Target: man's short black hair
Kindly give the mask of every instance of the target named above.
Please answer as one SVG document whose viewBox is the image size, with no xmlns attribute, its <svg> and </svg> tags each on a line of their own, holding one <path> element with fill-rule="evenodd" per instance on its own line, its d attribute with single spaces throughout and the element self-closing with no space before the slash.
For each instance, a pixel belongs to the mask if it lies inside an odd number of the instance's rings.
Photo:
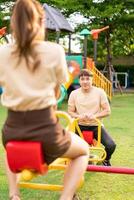
<svg viewBox="0 0 134 200">
<path fill-rule="evenodd" d="M 83 69 L 80 71 L 79 78 L 83 76 L 86 76 L 93 77 L 93 73 L 88 69 Z"/>
</svg>

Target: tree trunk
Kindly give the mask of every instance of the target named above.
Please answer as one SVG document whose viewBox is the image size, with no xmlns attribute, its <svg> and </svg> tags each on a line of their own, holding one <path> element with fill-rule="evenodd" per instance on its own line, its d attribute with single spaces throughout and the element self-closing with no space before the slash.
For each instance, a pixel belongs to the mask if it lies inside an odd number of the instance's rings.
<svg viewBox="0 0 134 200">
<path fill-rule="evenodd" d="M 106 65 L 107 77 L 111 82 L 112 80 L 112 72 L 114 71 L 112 63 L 112 55 L 111 51 L 110 36 L 110 32 L 109 29 L 106 33 L 106 41 L 105 41 L 107 50 L 107 54 Z"/>
</svg>

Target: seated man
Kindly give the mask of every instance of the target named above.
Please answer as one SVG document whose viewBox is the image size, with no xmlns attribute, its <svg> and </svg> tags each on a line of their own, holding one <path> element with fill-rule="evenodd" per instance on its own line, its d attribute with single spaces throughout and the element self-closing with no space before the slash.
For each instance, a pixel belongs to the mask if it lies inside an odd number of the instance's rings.
<svg viewBox="0 0 134 200">
<path fill-rule="evenodd" d="M 81 87 L 71 92 L 68 102 L 68 113 L 69 113 L 71 117 L 80 119 L 79 120 L 79 126 L 81 130 L 81 131 L 90 130 L 88 131 L 93 131 L 94 135 L 94 137 L 97 141 L 98 128 L 97 123 L 94 118 L 96 118 L 100 120 L 105 117 L 109 115 L 110 115 L 111 112 L 109 103 L 106 94 L 103 89 L 95 87 L 92 84 L 93 75 L 89 70 L 85 69 L 84 69 L 80 72 L 79 79 L 80 85 Z M 104 127 L 102 123 L 101 130 L 101 142 L 104 146 L 107 154 L 106 158 L 103 162 L 103 165 L 107 166 L 111 166 L 110 159 L 116 147 L 115 143 L 108 133 Z"/>
</svg>

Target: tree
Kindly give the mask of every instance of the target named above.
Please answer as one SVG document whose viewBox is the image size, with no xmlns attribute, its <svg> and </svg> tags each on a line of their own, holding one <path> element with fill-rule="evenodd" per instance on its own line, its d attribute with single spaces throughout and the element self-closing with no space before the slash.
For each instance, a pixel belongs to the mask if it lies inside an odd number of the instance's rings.
<svg viewBox="0 0 134 200">
<path fill-rule="evenodd" d="M 13 4 L 13 1 L 1 0 L 0 1 L 0 28 L 1 28 L 5 26 L 6 26 L 8 30 L 9 32 L 9 28 L 10 16 L 10 11 Z"/>
<path fill-rule="evenodd" d="M 108 78 L 111 79 L 112 65 L 112 55 L 116 56 L 120 54 L 121 51 L 123 55 L 124 54 L 131 54 L 133 53 L 134 39 L 133 40 L 134 25 L 133 20 L 134 22 L 134 1 L 132 0 L 121 0 L 123 1 L 117 0 L 98 0 L 94 1 L 90 0 L 79 0 L 79 3 L 77 3 L 77 0 L 69 0 L 71 1 L 65 0 L 49 0 L 49 4 L 56 6 L 62 11 L 64 15 L 68 17 L 70 14 L 74 13 L 74 14 L 79 12 L 80 13 L 90 21 L 86 24 L 86 28 L 89 28 L 90 31 L 93 28 L 98 28 L 103 27 L 109 25 L 109 30 L 105 32 L 107 33 L 103 34 L 102 33 L 103 40 L 105 43 L 104 42 L 99 45 L 98 50 L 101 49 L 101 53 L 103 52 L 105 56 L 106 51 L 102 51 L 102 49 L 106 49 L 104 47 L 105 44 L 107 51 L 106 66 L 108 73 Z M 78 31 L 81 27 L 81 26 L 77 28 Z M 105 34 L 105 40 L 104 40 L 104 36 Z M 44 2 L 43 0 L 41 1 Z"/>
<path fill-rule="evenodd" d="M 108 77 L 111 81 L 111 72 L 114 70 L 112 66 L 112 54 L 116 56 L 114 48 L 116 43 L 117 40 L 119 44 L 120 45 L 116 49 L 116 50 L 119 55 L 119 50 L 123 49 L 122 50 L 124 54 L 129 54 L 127 48 L 125 48 L 129 46 L 129 50 L 130 52 L 130 45 L 133 41 L 133 37 L 132 33 L 134 30 L 134 26 L 132 22 L 134 18 L 133 11 L 134 1 L 130 0 L 126 1 L 125 0 L 120 2 L 119 0 L 110 1 L 106 0 L 100 3 L 97 3 L 91 8 L 92 14 L 95 13 L 95 18 L 91 22 L 95 25 L 101 24 L 103 26 L 109 25 L 109 29 L 106 33 L 106 39 L 107 57 L 106 68 L 108 72 Z"/>
</svg>

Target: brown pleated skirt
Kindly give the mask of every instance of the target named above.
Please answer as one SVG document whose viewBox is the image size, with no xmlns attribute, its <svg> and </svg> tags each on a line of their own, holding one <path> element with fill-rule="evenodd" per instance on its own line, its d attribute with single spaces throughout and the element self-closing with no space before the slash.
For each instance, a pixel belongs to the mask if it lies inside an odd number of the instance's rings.
<svg viewBox="0 0 134 200">
<path fill-rule="evenodd" d="M 17 111 L 17 112 L 9 110 L 8 113 L 7 119 L 3 127 L 2 132 L 2 137 L 3 145 L 5 146 L 7 142 L 12 140 L 19 141 L 37 141 L 41 142 L 44 156 L 44 158 L 47 164 L 49 164 L 55 160 L 57 158 L 61 156 L 67 151 L 70 146 L 71 140 L 70 133 L 65 130 L 64 129 L 59 123 L 58 120 L 55 115 L 55 112 L 52 106 L 44 109 L 31 111 L 21 112 Z"/>
</svg>

